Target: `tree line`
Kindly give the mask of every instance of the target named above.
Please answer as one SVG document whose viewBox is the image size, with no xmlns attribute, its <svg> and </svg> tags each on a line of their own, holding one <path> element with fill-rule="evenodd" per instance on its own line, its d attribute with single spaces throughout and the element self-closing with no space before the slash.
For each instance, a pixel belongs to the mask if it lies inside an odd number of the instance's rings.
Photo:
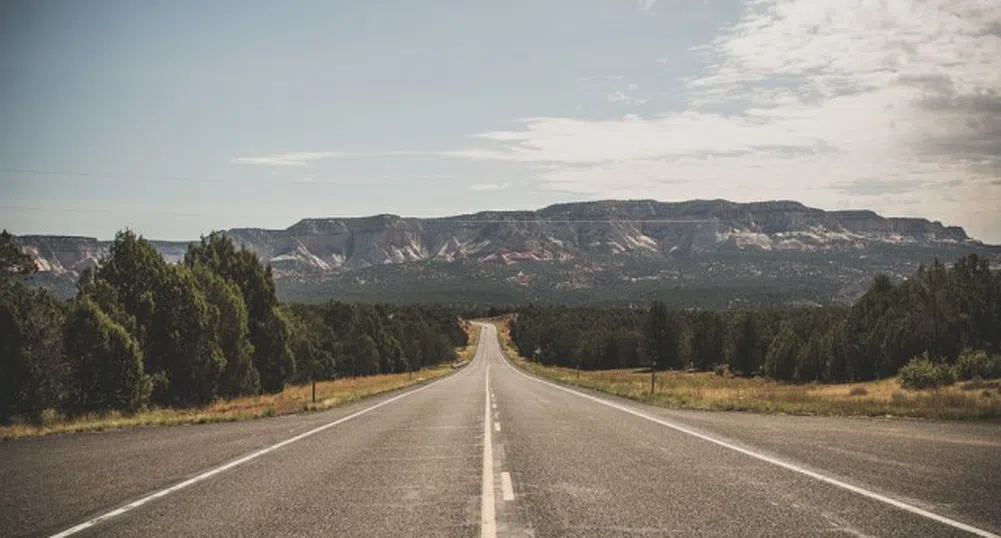
<svg viewBox="0 0 1001 538">
<path fill-rule="evenodd" d="M 871 380 L 895 375 L 916 356 L 937 364 L 955 365 L 962 355 L 980 350 L 982 356 L 1001 353 L 1001 271 L 991 271 L 987 260 L 970 254 L 949 267 L 939 262 L 921 266 L 913 276 L 896 285 L 884 274 L 876 277 L 867 292 L 851 306 L 792 309 L 767 309 L 736 311 L 671 311 L 661 302 L 654 302 L 647 311 L 532 307 L 519 311 L 511 325 L 512 341 L 524 357 L 544 364 L 586 369 L 627 368 L 652 365 L 657 369 L 725 369 L 742 376 L 761 375 L 788 382 L 838 382 Z"/>
<path fill-rule="evenodd" d="M 149 406 L 177 407 L 203 405 L 218 398 L 281 392 L 288 382 L 403 371 L 454 359 L 454 346 L 465 344 L 466 335 L 455 312 L 444 307 L 331 304 L 312 306 L 279 304 L 271 271 L 249 249 L 237 248 L 224 233 L 213 233 L 190 245 L 181 263 L 170 264 L 143 238 L 128 230 L 118 233 L 106 256 L 92 269 L 84 270 L 77 284 L 77 297 L 63 303 L 46 290 L 26 288 L 18 280 L 37 270 L 31 257 L 22 253 L 6 230 L 0 236 L 0 421 L 16 416 L 37 417 L 47 408 L 70 415 L 111 410 L 133 412 Z"/>
</svg>

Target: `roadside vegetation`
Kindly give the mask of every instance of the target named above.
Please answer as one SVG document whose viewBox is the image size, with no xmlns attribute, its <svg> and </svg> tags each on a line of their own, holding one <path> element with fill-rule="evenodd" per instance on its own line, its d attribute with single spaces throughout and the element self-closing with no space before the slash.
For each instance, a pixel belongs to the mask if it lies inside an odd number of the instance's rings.
<svg viewBox="0 0 1001 538">
<path fill-rule="evenodd" d="M 72 416 L 61 415 L 49 409 L 37 419 L 26 421 L 20 418 L 0 426 L 0 439 L 12 439 L 61 433 L 91 432 L 122 428 L 149 426 L 167 426 L 238 421 L 329 409 L 367 397 L 431 381 L 452 372 L 451 365 L 444 364 L 431 367 L 412 373 L 379 374 L 316 382 L 316 403 L 312 402 L 312 383 L 289 384 L 281 393 L 222 399 L 203 407 L 146 409 L 135 413 L 123 413 L 119 411 Z"/>
<path fill-rule="evenodd" d="M 169 264 L 141 237 L 129 231 L 118 233 L 108 255 L 82 274 L 75 299 L 61 302 L 46 290 L 25 288 L 18 280 L 36 270 L 30 257 L 22 253 L 8 233 L 0 233 L 0 435 L 6 437 L 58 431 L 75 431 L 135 425 L 173 424 L 233 420 L 302 411 L 306 400 L 299 393 L 309 387 L 309 408 L 320 409 L 447 373 L 458 357 L 457 348 L 468 354 L 469 335 L 456 310 L 436 305 L 366 305 L 332 302 L 321 305 L 278 304 L 270 266 L 262 265 L 251 251 L 236 248 L 227 236 L 216 232 L 191 245 L 179 264 Z M 312 382 L 317 381 L 317 403 L 312 402 Z"/>
<path fill-rule="evenodd" d="M 560 367 L 547 367 L 522 360 L 514 361 L 535 374 L 565 383 L 608 393 L 659 406 L 684 409 L 795 414 L 799 415 L 892 416 L 943 419 L 980 419 L 1001 418 L 1001 381 L 972 381 L 959 383 L 937 390 L 904 390 L 898 378 L 858 383 L 826 385 L 816 384 L 785 384 L 763 378 L 725 378 L 702 372 L 657 372 L 655 393 L 650 393 L 650 373 L 630 370 L 592 371 L 582 372 Z"/>
<path fill-rule="evenodd" d="M 945 419 L 1001 419 L 1001 380 L 970 379 L 931 389 L 905 388 L 902 376 L 866 382 L 829 384 L 811 383 L 801 384 L 780 382 L 760 376 L 746 378 L 732 375 L 725 368 L 712 372 L 668 371 L 656 372 L 653 393 L 649 369 L 635 368 L 608 370 L 582 370 L 558 366 L 547 366 L 521 358 L 511 344 L 505 321 L 497 324 L 505 342 L 505 353 L 518 366 L 536 375 L 566 384 L 587 388 L 663 407 L 700 410 L 737 411 L 807 415 L 868 416 L 888 416 Z"/>
<path fill-rule="evenodd" d="M 478 346 L 482 329 L 481 325 L 473 323 L 463 319 L 462 324 L 463 328 L 469 336 L 467 345 L 457 350 L 457 361 L 453 363 L 453 367 L 463 366 L 474 358 L 476 350 Z"/>
<path fill-rule="evenodd" d="M 1001 271 L 991 271 L 987 261 L 971 254 L 948 267 L 937 261 L 898 285 L 880 275 L 858 301 L 850 306 L 783 310 L 707 311 L 669 311 L 664 303 L 654 302 L 648 310 L 529 307 L 506 319 L 512 355 L 522 357 L 521 366 L 548 377 L 663 405 L 692 408 L 823 414 L 884 415 L 947 418 L 1001 418 L 998 390 L 1001 377 Z M 650 367 L 658 373 L 653 393 L 650 389 Z"/>
</svg>

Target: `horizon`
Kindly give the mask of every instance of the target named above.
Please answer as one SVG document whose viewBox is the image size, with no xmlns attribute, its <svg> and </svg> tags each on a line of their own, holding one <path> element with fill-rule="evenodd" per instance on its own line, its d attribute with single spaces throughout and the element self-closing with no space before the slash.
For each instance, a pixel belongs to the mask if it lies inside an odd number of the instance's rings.
<svg viewBox="0 0 1001 538">
<path fill-rule="evenodd" d="M 532 209 L 528 208 L 497 210 L 485 210 L 468 213 L 430 216 L 422 216 L 388 213 L 353 215 L 308 216 L 299 218 L 287 226 L 268 228 L 257 226 L 234 226 L 222 228 L 212 228 L 198 233 L 196 237 L 203 237 L 218 231 L 227 232 L 233 230 L 285 231 L 304 221 L 317 220 L 334 220 L 363 219 L 383 217 L 393 217 L 405 220 L 449 220 L 464 217 L 469 217 L 484 213 L 508 213 L 539 212 L 554 206 L 582 204 L 651 202 L 661 204 L 682 204 L 700 202 L 721 202 L 742 205 L 777 203 L 789 203 L 802 205 L 806 209 L 820 210 L 828 213 L 835 212 L 873 212 L 877 217 L 887 219 L 897 219 L 916 218 L 949 228 L 956 227 L 963 229 L 969 239 L 990 246 L 1001 245 L 1001 243 L 993 243 L 972 235 L 964 227 L 928 218 L 886 215 L 865 208 L 852 208 L 831 210 L 810 206 L 794 200 L 761 200 L 746 202 L 737 202 L 721 198 L 713 199 L 696 199 L 673 201 L 650 199 L 605 199 L 559 202 Z M 135 231 L 142 237 L 151 241 L 184 243 L 198 240 L 194 236 L 166 238 L 151 236 L 124 226 L 109 236 L 80 235 L 63 233 L 17 233 L 7 230 L 16 237 L 58 237 L 94 239 L 100 242 L 112 241 L 117 233 L 127 230 Z M 623 221 L 634 222 L 646 222 L 646 219 L 608 219 L 609 222 Z M 541 219 L 540 222 L 549 222 L 551 219 Z"/>
<path fill-rule="evenodd" d="M 391 214 L 425 218 L 622 198 L 730 200 L 739 203 L 784 199 L 827 211 L 870 210 L 882 216 L 920 218 L 962 228 L 972 237 L 992 245 L 1001 241 L 1001 8 L 973 0 L 904 0 L 877 4 L 852 0 L 831 7 L 807 0 L 559 0 L 543 4 L 526 0 L 495 6 L 439 0 L 421 4 L 340 5 L 308 0 L 293 7 L 254 1 L 202 4 L 188 0 L 142 7 L 119 0 L 100 0 L 84 7 L 72 2 L 40 3 L 18 0 L 4 4 L 0 27 L 0 114 L 8 127 L 0 137 L 1 226 L 18 235 L 66 235 L 106 238 L 125 227 L 160 240 L 185 240 L 214 229 L 251 228 L 280 229 L 309 215 L 367 216 Z"/>
</svg>

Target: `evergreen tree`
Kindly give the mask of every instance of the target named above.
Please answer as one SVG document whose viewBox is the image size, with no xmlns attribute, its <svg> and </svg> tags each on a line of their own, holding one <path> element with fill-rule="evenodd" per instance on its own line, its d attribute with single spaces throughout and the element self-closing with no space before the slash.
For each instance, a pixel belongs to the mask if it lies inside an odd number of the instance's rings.
<svg viewBox="0 0 1001 538">
<path fill-rule="evenodd" d="M 194 265 L 192 272 L 208 306 L 209 324 L 209 332 L 216 336 L 218 346 L 226 363 L 218 382 L 218 395 L 228 397 L 260 393 L 260 376 L 252 361 L 253 349 L 249 339 L 248 313 L 238 287 L 202 265 Z"/>
<path fill-rule="evenodd" d="M 93 301 L 83 297 L 74 307 L 66 326 L 65 343 L 66 352 L 72 366 L 76 385 L 73 396 L 72 409 L 81 412 L 109 410 L 137 411 L 146 405 L 152 387 L 149 376 L 144 373 L 142 352 L 138 344 L 123 327 L 102 312 Z"/>
<path fill-rule="evenodd" d="M 13 237 L 7 230 L 3 230 L 0 234 L 0 287 L 5 287 L 16 278 L 28 275 L 37 271 L 37 266 L 30 255 L 22 251 L 15 241 Z"/>
<path fill-rule="evenodd" d="M 765 375 L 780 380 L 790 380 L 794 379 L 802 341 L 790 324 L 786 323 L 772 342 L 765 360 L 763 371 Z"/>
<path fill-rule="evenodd" d="M 249 340 L 253 348 L 253 362 L 259 373 L 262 390 L 273 393 L 281 391 L 295 372 L 294 358 L 289 346 L 289 331 L 288 320 L 279 310 L 271 268 L 262 266 L 255 254 L 246 249 L 236 250 L 231 240 L 223 232 L 215 232 L 201 239 L 200 243 L 191 245 L 185 255 L 185 265 L 203 265 L 239 287 L 248 311 Z"/>
<path fill-rule="evenodd" d="M 157 346 L 162 352 L 162 367 L 168 382 L 165 392 L 160 397 L 158 403 L 177 405 L 198 405 L 210 402 L 217 393 L 220 377 L 225 367 L 226 359 L 219 345 L 219 337 L 215 332 L 210 309 L 191 269 L 183 265 L 169 269 L 156 306 L 156 322 L 149 337 L 157 342 Z"/>
<path fill-rule="evenodd" d="M 654 302 L 651 306 L 644 327 L 643 353 L 645 358 L 654 369 L 662 370 L 679 366 L 678 353 L 678 340 L 677 329 L 667 311 L 666 305 L 662 302 Z"/>
<path fill-rule="evenodd" d="M 753 376 L 761 362 L 759 336 L 756 322 L 752 313 L 742 313 L 737 319 L 736 325 L 732 332 L 731 346 L 728 362 L 731 370 L 745 377 Z"/>
<path fill-rule="evenodd" d="M 36 419 L 45 408 L 59 408 L 64 402 L 69 373 L 63 357 L 62 327 L 64 315 L 63 308 L 51 293 L 38 289 L 32 290 L 18 284 L 0 288 L 0 420 L 6 420 L 15 414 Z"/>
<path fill-rule="evenodd" d="M 165 355 L 167 351 L 159 346 L 163 344 L 155 339 L 148 339 L 147 335 L 155 323 L 156 301 L 170 269 L 162 257 L 146 240 L 128 229 L 117 234 L 109 249 L 108 255 L 101 260 L 94 274 L 94 279 L 104 282 L 114 288 L 117 301 L 122 312 L 135 319 L 135 329 L 133 336 L 143 350 L 148 371 L 157 372 L 165 370 Z"/>
</svg>

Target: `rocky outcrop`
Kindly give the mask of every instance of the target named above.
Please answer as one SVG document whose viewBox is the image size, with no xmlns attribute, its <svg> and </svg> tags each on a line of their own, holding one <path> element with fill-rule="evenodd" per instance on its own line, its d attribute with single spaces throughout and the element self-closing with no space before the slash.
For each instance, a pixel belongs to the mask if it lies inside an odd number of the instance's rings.
<svg viewBox="0 0 1001 538">
<path fill-rule="evenodd" d="M 78 277 L 81 272 L 88 268 L 96 266 L 99 260 L 108 253 L 111 241 L 100 241 L 96 238 L 76 236 L 26 235 L 15 238 L 23 250 L 34 257 L 40 273 L 48 273 Z M 150 243 L 168 262 L 175 263 L 181 260 L 188 247 L 188 242 L 154 241 Z"/>
<path fill-rule="evenodd" d="M 245 228 L 228 230 L 229 235 L 275 268 L 279 276 L 309 277 L 316 274 L 338 273 L 376 266 L 425 261 L 443 262 L 466 261 L 512 264 L 524 261 L 599 261 L 622 257 L 668 259 L 731 251 L 833 252 L 862 251 L 879 244 L 912 245 L 961 244 L 976 245 L 961 228 L 917 218 L 885 218 L 871 211 L 824 211 L 792 201 L 737 203 L 721 200 L 698 200 L 673 203 L 637 200 L 557 204 L 535 211 L 495 211 L 433 219 L 406 218 L 393 215 L 352 218 L 304 219 L 284 230 Z M 21 236 L 18 242 L 36 258 L 42 271 L 75 276 L 106 253 L 108 243 L 92 238 L 59 236 Z M 182 258 L 187 242 L 152 242 L 170 262 Z"/>
</svg>

